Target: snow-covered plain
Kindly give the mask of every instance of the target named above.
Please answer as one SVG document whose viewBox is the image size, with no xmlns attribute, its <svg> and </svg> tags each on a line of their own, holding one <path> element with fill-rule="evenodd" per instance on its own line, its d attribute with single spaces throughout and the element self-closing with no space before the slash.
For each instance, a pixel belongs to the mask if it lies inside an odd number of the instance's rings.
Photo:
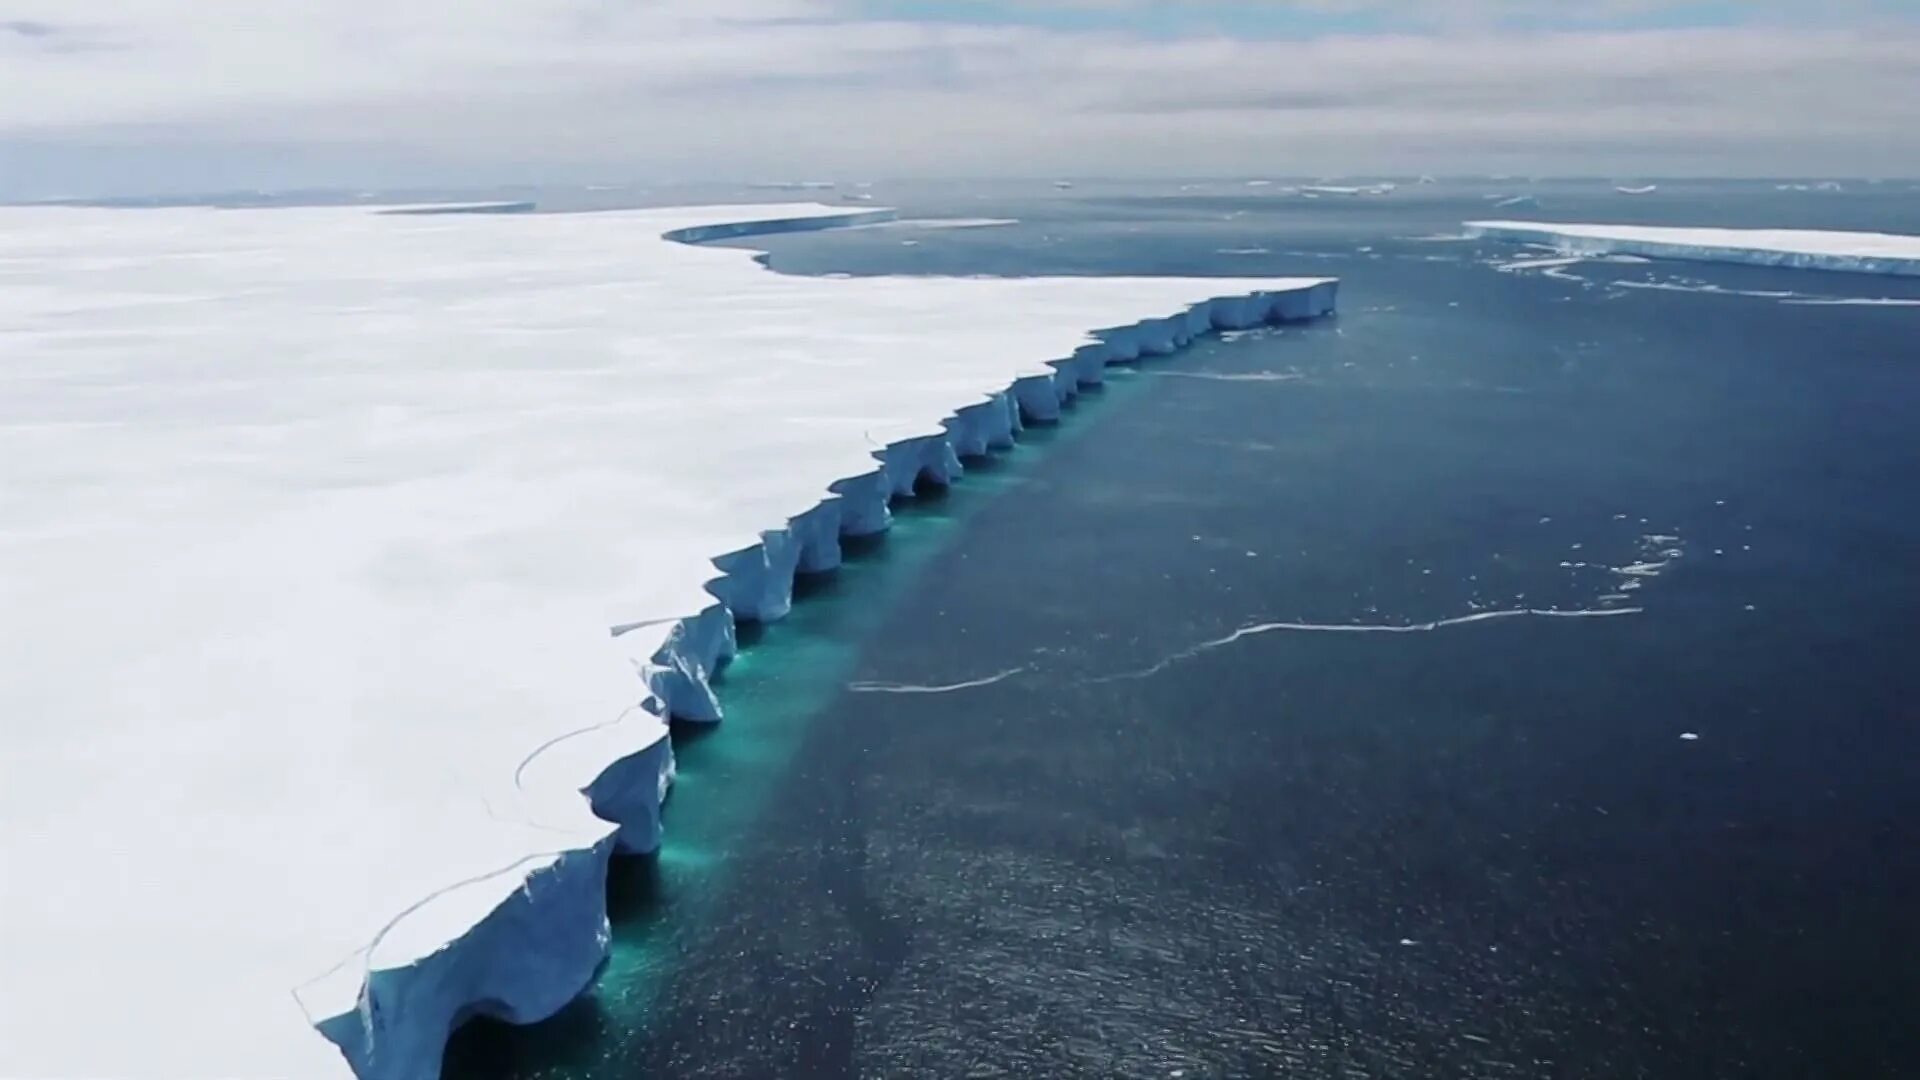
<svg viewBox="0 0 1920 1080">
<path fill-rule="evenodd" d="M 1464 224 L 1469 236 L 1546 246 L 1573 255 L 1628 254 L 1647 257 L 1910 276 L 1920 276 L 1920 236 L 1839 231 L 1653 227 L 1628 225 L 1570 224 L 1513 221 L 1472 221 Z"/>
<path fill-rule="evenodd" d="M 744 252 L 668 241 L 874 221 L 874 211 L 809 206 L 646 210 L 580 215 L 378 215 L 361 209 L 147 210 L 0 207 L 0 763 L 0 1078 L 433 1077 L 450 1026 L 476 1010 L 521 1022 L 547 1015 L 585 987 L 605 950 L 604 874 L 612 849 L 651 850 L 672 762 L 660 711 L 717 720 L 707 675 L 733 648 L 733 618 L 783 615 L 795 569 L 834 566 L 841 536 L 885 529 L 888 497 L 1009 439 L 1023 418 L 1046 418 L 1111 360 L 1171 350 L 1199 332 L 1331 311 L 1335 285 L 1323 279 L 823 279 L 775 275 Z"/>
</svg>

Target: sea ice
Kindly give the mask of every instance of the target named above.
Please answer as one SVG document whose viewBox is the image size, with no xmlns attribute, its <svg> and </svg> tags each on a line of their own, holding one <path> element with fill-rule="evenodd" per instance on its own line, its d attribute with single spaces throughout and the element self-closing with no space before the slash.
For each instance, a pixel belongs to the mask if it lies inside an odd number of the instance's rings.
<svg viewBox="0 0 1920 1080">
<path fill-rule="evenodd" d="M 1472 221 L 1464 224 L 1471 237 L 1547 246 L 1569 255 L 1627 254 L 1646 257 L 1900 275 L 1920 276 L 1920 236 L 1837 231 L 1651 227 L 1630 225 L 1572 224 L 1513 221 Z"/>
<path fill-rule="evenodd" d="M 391 215 L 350 208 L 264 210 L 0 208 L 0 708 L 7 718 L 0 823 L 0 1077 L 277 1078 L 434 1077 L 449 1026 L 471 1011 L 533 1021 L 580 992 L 605 954 L 605 866 L 613 849 L 650 850 L 672 764 L 660 711 L 717 720 L 706 676 L 733 648 L 733 616 L 780 617 L 796 570 L 834 566 L 841 536 L 886 528 L 887 498 L 1010 439 L 1024 416 L 1046 418 L 1109 361 L 1171 350 L 1198 332 L 1330 311 L 1334 284 L 1323 279 L 827 279 L 775 275 L 746 251 L 669 242 L 876 220 L 873 211 L 807 205 L 638 210 L 576 215 Z"/>
<path fill-rule="evenodd" d="M 1308 185 L 1298 188 L 1300 192 L 1314 196 L 1380 196 L 1390 194 L 1397 189 L 1397 185 L 1391 182 L 1383 182 L 1375 184 L 1361 186 L 1343 185 Z"/>
</svg>

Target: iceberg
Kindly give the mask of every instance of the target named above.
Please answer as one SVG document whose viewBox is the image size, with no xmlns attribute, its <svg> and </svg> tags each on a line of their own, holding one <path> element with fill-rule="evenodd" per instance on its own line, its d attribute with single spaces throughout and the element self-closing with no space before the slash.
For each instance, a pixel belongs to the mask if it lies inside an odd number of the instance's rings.
<svg viewBox="0 0 1920 1080">
<path fill-rule="evenodd" d="M 203 209 L 0 208 L 0 381 L 0 708 L 9 719 L 0 820 L 0 1077 L 415 1079 L 436 1076 L 448 1031 L 472 1015 L 525 1023 L 551 1014 L 589 985 L 609 946 L 604 883 L 612 856 L 655 849 L 674 762 L 664 719 L 720 720 L 710 676 L 735 650 L 735 622 L 783 616 L 796 572 L 834 568 L 843 538 L 887 529 L 890 498 L 958 477 L 969 458 L 1009 444 L 1024 423 L 1050 420 L 1110 363 L 1171 352 L 1200 334 L 1330 313 L 1337 284 L 1329 279 L 791 277 L 768 271 L 751 251 L 679 242 L 871 223 L 889 210 L 811 205 L 638 209 L 588 214 L 382 214 L 362 208 Z"/>
<path fill-rule="evenodd" d="M 1326 185 L 1308 185 L 1298 188 L 1300 192 L 1316 196 L 1381 196 L 1390 194 L 1397 189 L 1397 184 L 1390 182 L 1383 182 L 1375 184 L 1360 186 Z"/>
<path fill-rule="evenodd" d="M 1568 255 L 1624 254 L 1643 257 L 1920 277 L 1920 236 L 1837 231 L 1651 227 L 1634 225 L 1570 224 L 1514 221 L 1471 221 L 1464 224 L 1469 237 L 1545 246 Z"/>
</svg>

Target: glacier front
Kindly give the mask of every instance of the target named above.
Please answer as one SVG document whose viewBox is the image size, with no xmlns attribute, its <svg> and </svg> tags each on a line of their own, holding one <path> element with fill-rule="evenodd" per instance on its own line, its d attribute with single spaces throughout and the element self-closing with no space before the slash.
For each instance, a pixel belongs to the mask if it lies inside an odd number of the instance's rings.
<svg viewBox="0 0 1920 1080">
<path fill-rule="evenodd" d="M 734 619 L 782 616 L 795 571 L 832 568 L 843 536 L 886 529 L 889 497 L 959 474 L 962 458 L 1008 444 L 1023 421 L 1049 419 L 1110 361 L 1172 350 L 1203 331 L 1321 315 L 1335 304 L 1331 280 L 807 278 L 770 273 L 749 252 L 674 241 L 878 221 L 885 212 L 805 205 L 652 209 L 591 214 L 395 215 L 340 208 L 271 210 L 0 208 L 0 703 L 7 718 L 0 823 L 0 1077 L 431 1078 L 451 1027 L 476 1012 L 522 1022 L 548 1015 L 588 985 L 608 943 L 603 883 L 613 852 L 652 850 L 673 762 L 662 715 L 719 719 L 708 676 L 733 650 Z"/>
<path fill-rule="evenodd" d="M 1920 236 L 1861 232 L 1773 229 L 1685 228 L 1602 224 L 1570 224 L 1515 221 L 1466 221 L 1467 236 L 1549 247 L 1569 255 L 1625 254 L 1643 257 L 1920 277 Z"/>
</svg>

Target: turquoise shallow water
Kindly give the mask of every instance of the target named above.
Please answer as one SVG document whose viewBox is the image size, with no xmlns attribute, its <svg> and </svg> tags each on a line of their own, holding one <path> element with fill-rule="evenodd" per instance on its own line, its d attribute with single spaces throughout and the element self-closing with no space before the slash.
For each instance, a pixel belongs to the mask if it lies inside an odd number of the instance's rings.
<svg viewBox="0 0 1920 1080">
<path fill-rule="evenodd" d="M 722 728 L 676 724 L 674 732 L 678 772 L 669 812 L 675 824 L 657 857 L 616 861 L 609 901 L 615 930 L 607 964 L 592 992 L 556 1019 L 527 1032 L 476 1024 L 450 1051 L 446 1074 L 605 1077 L 633 1075 L 628 1053 L 652 1032 L 652 1020 L 673 1009 L 676 979 L 688 959 L 717 948 L 716 933 L 728 923 L 735 864 L 756 847 L 776 793 L 790 780 L 796 759 L 854 673 L 861 643 L 880 631 L 897 605 L 908 601 L 928 563 L 951 545 L 974 513 L 1025 482 L 1040 457 L 1085 428 L 1079 424 L 1030 428 L 1013 449 L 969 461 L 963 485 L 929 489 L 896 505 L 893 527 L 882 537 L 846 542 L 844 565 L 832 574 L 803 576 L 796 586 L 794 612 L 778 623 L 742 625 L 740 653 L 718 680 L 727 716 Z M 1131 370 L 1116 370 L 1108 386 L 1088 391 L 1068 412 L 1078 420 L 1141 391 Z"/>
<path fill-rule="evenodd" d="M 904 512 L 894 534 L 809 593 L 726 673 L 727 722 L 680 745 L 683 776 L 660 860 L 625 866 L 616 885 L 616 953 L 596 993 L 550 1023 L 520 1030 L 477 1024 L 454 1042 L 452 1077 L 853 1076 L 1904 1076 L 1919 1073 L 1920 931 L 1909 915 L 1920 892 L 1912 603 L 1920 589 L 1917 308 L 1797 305 L 1795 298 L 1920 298 L 1920 285 L 1844 275 L 1661 264 L 1584 264 L 1551 275 L 1496 269 L 1524 253 L 1433 237 L 1484 209 L 1479 190 L 1315 204 L 1223 192 L 1076 191 L 1072 197 L 944 190 L 879 194 L 915 213 L 1020 218 L 1019 226 L 971 230 L 882 229 L 766 241 L 776 267 L 793 272 L 1330 273 L 1344 278 L 1339 320 L 1207 343 L 1118 381 L 1052 434 Z M 1920 202 L 1898 190 L 1821 199 L 1735 184 L 1632 200 L 1635 220 L 1920 230 Z M 1622 203 L 1600 187 L 1542 190 L 1543 210 L 1599 221 Z M 1019 668 L 1005 679 L 944 694 L 873 693 L 872 688 L 977 682 Z"/>
</svg>

